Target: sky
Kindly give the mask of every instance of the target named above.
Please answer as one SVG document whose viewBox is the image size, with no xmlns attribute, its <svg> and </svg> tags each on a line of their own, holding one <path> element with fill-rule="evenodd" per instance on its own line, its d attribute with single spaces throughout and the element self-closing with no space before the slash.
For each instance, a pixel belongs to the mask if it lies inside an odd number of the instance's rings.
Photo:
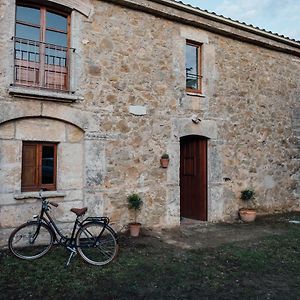
<svg viewBox="0 0 300 300">
<path fill-rule="evenodd" d="M 232 19 L 247 23 L 272 32 L 287 36 L 288 37 L 300 41 L 300 0 L 182 0 L 182 2 L 193 5 L 193 6 L 219 14 Z"/>
</svg>

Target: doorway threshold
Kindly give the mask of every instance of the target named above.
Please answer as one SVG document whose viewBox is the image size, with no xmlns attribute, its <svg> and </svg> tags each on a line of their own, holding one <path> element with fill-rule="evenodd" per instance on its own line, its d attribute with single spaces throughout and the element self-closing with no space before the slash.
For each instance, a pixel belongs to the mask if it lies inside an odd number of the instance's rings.
<svg viewBox="0 0 300 300">
<path fill-rule="evenodd" d="M 181 217 L 180 221 L 180 225 L 184 225 L 182 226 L 189 225 L 207 225 L 208 223 L 208 221 L 204 221 L 193 219 L 192 219 Z"/>
</svg>

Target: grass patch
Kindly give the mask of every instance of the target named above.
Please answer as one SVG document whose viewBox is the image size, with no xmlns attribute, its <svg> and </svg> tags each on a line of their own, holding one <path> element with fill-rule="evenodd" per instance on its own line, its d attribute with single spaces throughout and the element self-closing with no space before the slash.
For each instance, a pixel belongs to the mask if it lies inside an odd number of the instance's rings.
<svg viewBox="0 0 300 300">
<path fill-rule="evenodd" d="M 39 260 L 28 262 L 12 257 L 6 250 L 0 253 L 1 270 L 0 275 L 0 299 L 159 299 L 288 299 L 295 299 L 300 298 L 300 290 L 298 286 L 300 281 L 300 245 L 299 241 L 300 233 L 300 225 L 285 225 L 287 230 L 284 236 L 272 236 L 258 240 L 243 243 L 239 242 L 216 248 L 193 250 L 185 250 L 167 245 L 150 237 L 144 245 L 141 238 L 138 243 L 129 238 L 123 237 L 120 243 L 121 252 L 116 261 L 104 267 L 94 267 L 85 263 L 77 256 L 66 270 L 64 266 L 68 254 L 63 248 L 55 248 L 47 255 Z"/>
</svg>

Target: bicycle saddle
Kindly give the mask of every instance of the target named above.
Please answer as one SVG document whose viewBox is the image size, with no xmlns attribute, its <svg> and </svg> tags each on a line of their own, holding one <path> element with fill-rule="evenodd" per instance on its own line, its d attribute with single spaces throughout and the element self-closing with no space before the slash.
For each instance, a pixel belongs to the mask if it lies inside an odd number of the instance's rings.
<svg viewBox="0 0 300 300">
<path fill-rule="evenodd" d="M 71 208 L 70 211 L 74 213 L 78 216 L 81 216 L 85 214 L 88 209 L 89 208 L 85 207 L 83 208 Z"/>
</svg>

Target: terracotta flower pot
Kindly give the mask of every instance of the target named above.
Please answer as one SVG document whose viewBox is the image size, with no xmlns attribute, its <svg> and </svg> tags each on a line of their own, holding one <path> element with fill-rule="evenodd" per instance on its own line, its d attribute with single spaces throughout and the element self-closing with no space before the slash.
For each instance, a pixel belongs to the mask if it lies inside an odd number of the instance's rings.
<svg viewBox="0 0 300 300">
<path fill-rule="evenodd" d="M 169 164 L 169 159 L 163 158 L 162 159 L 161 157 L 160 162 L 162 168 L 167 168 Z"/>
<path fill-rule="evenodd" d="M 239 215 L 241 220 L 245 222 L 253 222 L 256 218 L 256 211 L 253 209 L 241 208 L 239 211 Z"/>
<path fill-rule="evenodd" d="M 141 224 L 142 223 L 129 223 L 130 236 L 131 235 L 133 237 L 138 237 L 140 232 Z"/>
</svg>

